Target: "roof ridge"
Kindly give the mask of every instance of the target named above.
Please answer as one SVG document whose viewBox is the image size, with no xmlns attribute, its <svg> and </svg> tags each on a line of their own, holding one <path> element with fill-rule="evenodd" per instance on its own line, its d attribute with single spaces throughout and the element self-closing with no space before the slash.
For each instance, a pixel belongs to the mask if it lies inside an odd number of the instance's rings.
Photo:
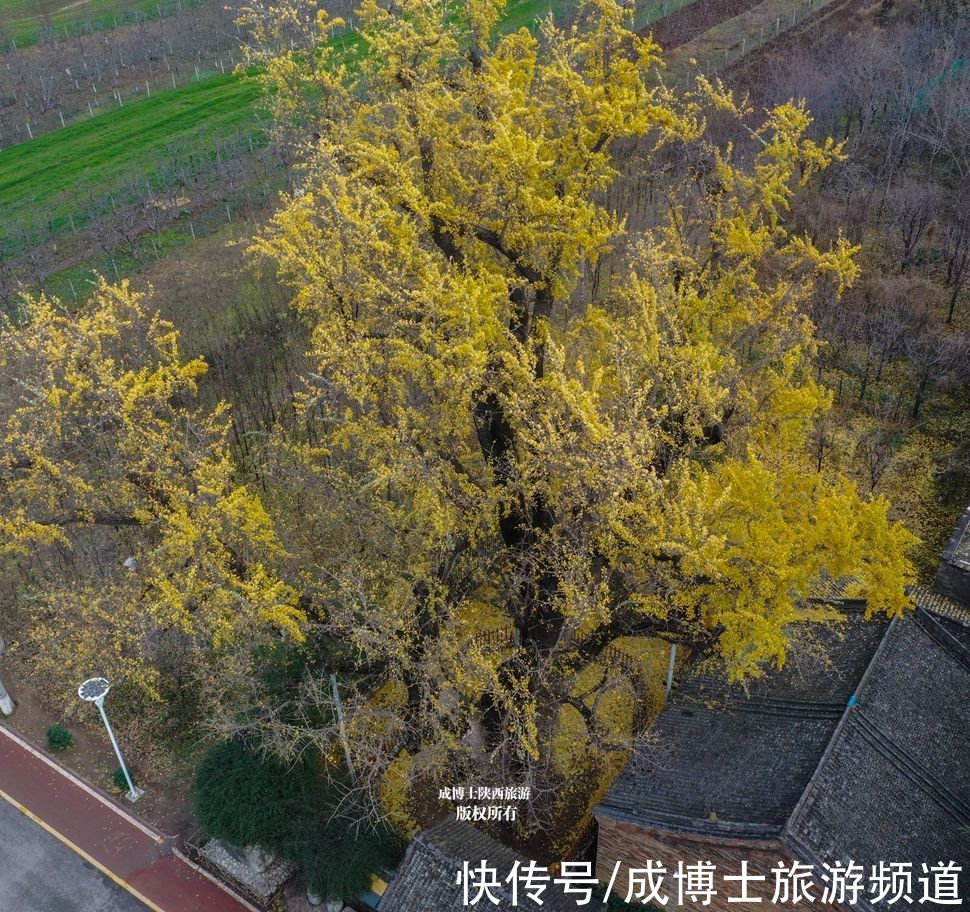
<svg viewBox="0 0 970 912">
<path fill-rule="evenodd" d="M 897 743 L 861 710 L 849 721 L 871 745 L 901 773 L 950 814 L 963 826 L 970 825 L 970 806 L 938 780 L 923 764 Z"/>
<path fill-rule="evenodd" d="M 792 833 L 799 817 L 814 802 L 814 790 L 823 769 L 840 741 L 859 694 L 861 694 L 891 638 L 898 635 L 900 621 L 898 617 L 893 617 L 871 657 L 864 672 L 856 684 L 853 695 L 844 709 L 842 716 L 835 728 L 814 770 L 783 828 L 785 838 Z"/>
<path fill-rule="evenodd" d="M 970 529 L 970 506 L 967 506 L 961 514 L 942 553 L 942 557 L 943 561 L 967 563 L 957 555 L 964 536 Z"/>
<path fill-rule="evenodd" d="M 816 700 L 793 697 L 773 697 L 761 695 L 735 695 L 729 692 L 715 695 L 702 693 L 696 690 L 692 690 L 677 696 L 667 705 L 671 708 L 691 709 L 698 706 L 728 710 L 733 709 L 744 712 L 803 717 L 825 717 L 840 716 L 844 706 L 844 701 Z"/>
<path fill-rule="evenodd" d="M 783 836 L 784 843 L 799 861 L 810 864 L 815 871 L 820 872 L 824 863 L 808 845 L 798 836 L 793 832 L 786 830 Z M 861 894 L 856 898 L 853 908 L 865 912 L 875 912 L 874 908 L 867 898 Z"/>
<path fill-rule="evenodd" d="M 913 595 L 918 609 L 929 612 L 937 617 L 942 617 L 970 629 L 970 609 L 960 602 L 930 586 L 923 584 L 915 584 L 907 588 L 907 592 Z"/>
<path fill-rule="evenodd" d="M 808 702 L 788 705 L 780 702 L 776 704 L 769 701 L 750 700 L 750 703 L 744 701 L 728 704 L 725 708 L 734 710 L 740 713 L 801 719 L 838 719 L 844 707 L 844 704 L 824 704 Z"/>
<path fill-rule="evenodd" d="M 602 808 L 610 812 L 610 819 L 642 825 L 645 820 L 670 832 L 717 836 L 728 838 L 743 838 L 763 840 L 778 838 L 782 835 L 782 826 L 774 824 L 764 824 L 697 817 L 652 809 L 638 815 L 633 815 L 600 802 L 594 809 L 594 814 L 597 809 Z"/>
<path fill-rule="evenodd" d="M 960 664 L 968 671 L 970 671 L 970 651 L 940 623 L 932 613 L 922 608 L 918 608 L 914 618 L 916 626 L 920 629 L 938 645 L 950 654 Z"/>
</svg>

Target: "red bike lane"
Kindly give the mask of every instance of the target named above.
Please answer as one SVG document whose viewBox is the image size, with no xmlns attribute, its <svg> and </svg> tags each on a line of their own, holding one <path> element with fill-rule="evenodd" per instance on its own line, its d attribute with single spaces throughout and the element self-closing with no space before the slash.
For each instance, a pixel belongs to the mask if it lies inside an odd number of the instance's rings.
<svg viewBox="0 0 970 912">
<path fill-rule="evenodd" d="M 255 912 L 254 907 L 229 892 L 181 855 L 164 837 L 133 817 L 0 724 L 0 797 L 16 807 L 155 912 Z"/>
</svg>

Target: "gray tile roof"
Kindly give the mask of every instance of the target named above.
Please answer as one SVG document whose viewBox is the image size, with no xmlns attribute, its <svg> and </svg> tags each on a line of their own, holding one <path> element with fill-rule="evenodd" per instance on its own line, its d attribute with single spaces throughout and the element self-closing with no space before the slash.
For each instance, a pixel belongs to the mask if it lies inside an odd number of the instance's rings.
<svg viewBox="0 0 970 912">
<path fill-rule="evenodd" d="M 466 860 L 472 868 L 483 860 L 497 870 L 500 883 L 507 876 L 516 861 L 524 865 L 525 858 L 465 822 L 449 818 L 419 833 L 410 844 L 395 876 L 391 881 L 379 905 L 380 912 L 467 912 L 463 890 L 456 879 Z M 502 889 L 490 891 L 499 901 L 497 905 L 484 898 L 478 903 L 477 908 L 500 912 L 517 912 L 521 910 L 548 910 L 552 912 L 575 912 L 577 906 L 573 899 L 557 894 L 553 885 L 543 894 L 541 907 L 520 893 L 517 905 L 513 906 L 507 883 Z"/>
<path fill-rule="evenodd" d="M 728 835 L 770 836 L 779 834 L 830 739 L 837 719 L 783 717 L 757 711 L 727 711 L 688 707 L 680 703 L 662 714 L 652 733 L 654 737 L 641 743 L 618 781 L 601 802 L 596 813 L 610 818 L 633 823 L 651 824 L 667 830 Z"/>
<path fill-rule="evenodd" d="M 970 629 L 920 610 L 912 619 L 893 623 L 860 687 L 855 705 L 848 710 L 810 785 L 786 829 L 786 837 L 796 852 L 811 860 L 827 862 L 850 859 L 868 866 L 881 861 L 905 861 L 917 864 L 952 860 L 966 864 L 970 859 L 970 685 Z"/>
<path fill-rule="evenodd" d="M 773 674 L 754 685 L 747 696 L 704 675 L 693 676 L 680 696 L 660 716 L 655 727 L 596 811 L 599 815 L 660 829 L 692 832 L 709 836 L 780 837 L 797 856 L 815 863 L 853 860 L 866 865 L 881 861 L 970 863 L 970 626 L 958 613 L 935 615 L 920 606 L 911 618 L 885 623 L 865 622 L 860 612 L 849 619 L 842 639 L 832 644 L 828 669 L 817 660 Z M 931 600 L 916 592 L 918 605 Z"/>
<path fill-rule="evenodd" d="M 862 610 L 849 610 L 845 623 L 836 628 L 816 624 L 803 642 L 796 644 L 787 666 L 741 689 L 711 674 L 694 674 L 638 746 L 635 754 L 596 811 L 609 818 L 685 832 L 761 836 L 778 835 L 804 791 L 834 733 L 848 700 L 870 661 L 887 626 L 883 621 L 866 622 Z"/>
<path fill-rule="evenodd" d="M 852 722 L 845 727 L 811 791 L 811 802 L 784 839 L 797 857 L 814 864 L 855 861 L 870 872 L 872 863 L 898 861 L 913 863 L 918 871 L 920 862 L 966 861 L 968 849 L 959 845 L 959 839 L 966 839 L 955 830 L 953 818 L 936 803 L 929 800 L 892 759 L 874 749 L 860 726 Z M 859 908 L 870 909 L 867 902 Z"/>
<path fill-rule="evenodd" d="M 970 609 L 970 506 L 961 516 L 943 552 L 934 583 L 934 589 L 955 600 L 962 603 L 965 608 Z"/>
</svg>

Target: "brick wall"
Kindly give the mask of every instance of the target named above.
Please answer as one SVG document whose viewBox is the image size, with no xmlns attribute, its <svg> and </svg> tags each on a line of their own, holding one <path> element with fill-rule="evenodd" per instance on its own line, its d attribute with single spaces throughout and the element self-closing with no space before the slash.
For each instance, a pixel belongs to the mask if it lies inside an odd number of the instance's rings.
<svg viewBox="0 0 970 912">
<path fill-rule="evenodd" d="M 715 887 L 719 891 L 708 906 L 685 903 L 684 908 L 713 910 L 717 912 L 790 912 L 803 908 L 815 912 L 848 912 L 841 907 L 821 903 L 818 898 L 821 892 L 817 887 L 815 903 L 777 904 L 771 902 L 774 890 L 773 868 L 780 862 L 790 865 L 794 859 L 780 840 L 750 840 L 695 837 L 653 829 L 648 829 L 598 816 L 598 838 L 596 860 L 596 875 L 604 884 L 609 882 L 617 861 L 621 861 L 620 872 L 612 893 L 625 900 L 628 881 L 628 867 L 642 867 L 648 861 L 660 862 L 670 872 L 676 871 L 679 861 L 687 864 L 705 861 L 716 865 Z M 748 874 L 765 875 L 768 880 L 751 884 L 750 895 L 762 895 L 762 901 L 752 903 L 728 902 L 728 896 L 740 895 L 740 882 L 723 882 L 723 876 L 740 874 L 742 860 L 748 861 Z M 677 884 L 668 873 L 664 883 L 669 900 L 664 909 L 677 908 Z"/>
</svg>

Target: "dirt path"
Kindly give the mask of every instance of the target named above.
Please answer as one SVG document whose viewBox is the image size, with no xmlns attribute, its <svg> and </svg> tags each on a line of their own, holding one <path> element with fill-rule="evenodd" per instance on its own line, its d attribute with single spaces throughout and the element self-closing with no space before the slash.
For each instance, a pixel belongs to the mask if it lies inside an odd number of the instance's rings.
<svg viewBox="0 0 970 912">
<path fill-rule="evenodd" d="M 811 19 L 839 8 L 850 0 L 765 0 L 758 4 L 725 21 L 721 22 L 689 41 L 666 53 L 667 70 L 663 78 L 668 84 L 683 88 L 700 72 L 711 75 L 736 64 L 751 54 Z"/>
<path fill-rule="evenodd" d="M 91 0 L 74 0 L 74 2 L 69 3 L 56 9 L 54 12 L 62 12 L 79 7 L 91 2 Z"/>
<path fill-rule="evenodd" d="M 697 37 L 724 20 L 734 17 L 756 4 L 759 0 L 695 0 L 697 1 L 666 16 L 653 24 L 650 30 L 654 39 L 664 49 L 677 47 Z"/>
</svg>

